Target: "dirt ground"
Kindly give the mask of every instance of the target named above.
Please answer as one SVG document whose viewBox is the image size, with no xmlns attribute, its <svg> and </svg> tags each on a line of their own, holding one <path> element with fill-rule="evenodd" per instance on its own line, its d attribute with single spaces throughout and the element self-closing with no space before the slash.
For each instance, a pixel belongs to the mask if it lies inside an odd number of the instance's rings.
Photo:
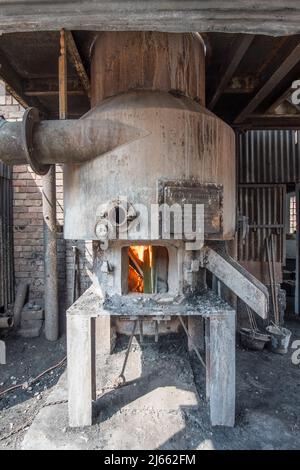
<svg viewBox="0 0 300 470">
<path fill-rule="evenodd" d="M 20 389 L 12 391 L 0 398 L 0 449 L 18 449 L 26 431 L 29 427 L 38 412 L 44 404 L 52 388 L 57 382 L 66 366 L 65 365 L 52 371 L 30 386 L 25 390 Z M 27 382 L 34 378 L 47 369 L 60 362 L 66 355 L 65 341 L 64 337 L 54 344 L 47 341 L 42 337 L 35 339 L 24 339 L 10 333 L 6 338 L 2 337 L 6 342 L 7 354 L 7 365 L 0 365 L 0 392 L 16 384 Z"/>
<path fill-rule="evenodd" d="M 19 449 L 26 440 L 29 448 L 34 442 L 41 447 L 51 447 L 99 449 L 136 448 L 143 442 L 151 449 L 265 449 L 300 449 L 300 365 L 293 365 L 291 361 L 292 349 L 284 356 L 272 354 L 268 350 L 254 352 L 237 349 L 237 385 L 236 424 L 235 428 L 211 427 L 204 397 L 205 393 L 203 369 L 196 358 L 192 358 L 192 367 L 185 347 L 179 339 L 165 342 L 161 338 L 158 344 L 153 343 L 141 345 L 136 344 L 130 358 L 128 374 L 132 374 L 132 380 L 129 386 L 113 392 L 109 391 L 99 401 L 95 426 L 84 430 L 68 430 L 66 404 L 60 404 L 47 408 L 50 392 L 56 389 L 55 396 L 65 396 L 65 375 L 62 367 L 47 375 L 27 390 L 12 391 L 0 399 L 0 449 Z M 7 340 L 8 364 L 0 367 L 0 390 L 33 377 L 60 361 L 65 355 L 65 338 L 54 344 L 46 342 L 43 338 L 26 340 L 10 336 Z M 103 385 L 117 374 L 124 358 L 126 343 L 120 338 L 116 352 L 101 369 Z M 293 331 L 292 342 L 300 337 L 300 322 L 290 322 L 286 325 Z M 192 396 L 195 390 L 198 397 L 196 406 Z M 31 423 L 40 410 L 39 416 L 30 428 Z M 125 422 L 128 433 L 121 432 Z M 61 375 L 61 385 L 54 387 Z M 142 425 L 149 420 L 150 425 Z M 185 405 L 178 407 L 178 403 Z"/>
</svg>

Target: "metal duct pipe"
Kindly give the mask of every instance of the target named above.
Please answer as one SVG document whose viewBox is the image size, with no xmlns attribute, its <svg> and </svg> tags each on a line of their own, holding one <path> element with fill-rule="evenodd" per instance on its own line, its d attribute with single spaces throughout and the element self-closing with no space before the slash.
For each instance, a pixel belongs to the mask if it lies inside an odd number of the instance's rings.
<svg viewBox="0 0 300 470">
<path fill-rule="evenodd" d="M 115 120 L 102 119 L 98 115 L 96 107 L 81 120 L 71 120 L 39 121 L 38 112 L 35 108 L 30 108 L 25 112 L 23 122 L 4 122 L 0 128 L 0 160 L 9 165 L 15 165 L 30 164 L 35 172 L 39 174 L 47 174 L 50 164 L 82 163 L 93 159 L 119 146 L 140 138 L 148 134 L 142 130 Z"/>
</svg>

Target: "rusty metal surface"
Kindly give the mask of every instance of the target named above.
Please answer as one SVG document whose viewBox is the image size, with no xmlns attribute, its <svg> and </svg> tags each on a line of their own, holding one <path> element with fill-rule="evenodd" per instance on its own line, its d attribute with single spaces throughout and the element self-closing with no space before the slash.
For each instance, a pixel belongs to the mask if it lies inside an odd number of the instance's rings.
<svg viewBox="0 0 300 470">
<path fill-rule="evenodd" d="M 105 101 L 90 112 L 82 121 L 89 118 L 125 123 L 133 128 L 143 129 L 143 136 L 124 144 L 82 165 L 71 164 L 65 167 L 65 237 L 72 239 L 95 239 L 95 229 L 100 206 L 121 196 L 126 198 L 130 204 L 143 204 L 150 214 L 151 204 L 157 204 L 157 182 L 161 179 L 171 180 L 178 179 L 195 179 L 202 184 L 210 183 L 223 186 L 223 233 L 215 238 L 231 239 L 234 235 L 235 227 L 235 141 L 233 131 L 224 123 L 193 100 L 183 97 L 174 96 L 169 93 L 140 90 L 122 94 Z M 143 232 L 140 237 L 147 240 L 150 234 Z"/>
<path fill-rule="evenodd" d="M 154 32 L 104 32 L 99 34 L 93 46 L 91 64 L 91 101 L 92 107 L 102 102 L 105 98 L 123 93 L 133 89 L 156 90 L 168 92 L 172 91 L 195 100 L 205 106 L 205 55 L 204 42 L 199 34 L 178 34 Z"/>
<path fill-rule="evenodd" d="M 238 146 L 238 179 L 239 183 L 253 183 L 257 184 L 268 183 L 272 184 L 277 183 L 290 183 L 300 182 L 300 131 L 287 130 L 275 131 L 270 130 L 268 131 L 249 131 L 239 135 Z"/>
<path fill-rule="evenodd" d="M 267 262 L 265 244 L 266 238 L 273 234 L 275 235 L 276 244 L 275 251 L 275 260 L 279 263 L 283 263 L 285 258 L 284 244 L 285 232 L 285 185 L 239 185 L 238 190 L 238 210 L 239 214 L 248 217 L 248 232 L 244 239 L 240 230 L 238 233 L 238 259 L 243 262 L 250 261 Z"/>
<path fill-rule="evenodd" d="M 196 220 L 196 204 L 200 204 L 204 205 L 204 231 L 206 237 L 212 234 L 222 234 L 223 200 L 223 189 L 222 185 L 210 184 L 199 184 L 199 182 L 184 180 L 175 180 L 173 181 L 161 181 L 159 188 L 159 204 L 167 204 L 171 206 L 178 203 L 181 207 L 185 204 L 191 204 L 192 206 L 191 221 Z M 197 227 L 193 227 L 194 231 Z"/>
<path fill-rule="evenodd" d="M 8 305 L 13 302 L 14 294 L 13 246 L 12 235 L 12 193 L 11 170 L 0 162 L 0 308 L 4 307 L 5 310 Z"/>
</svg>

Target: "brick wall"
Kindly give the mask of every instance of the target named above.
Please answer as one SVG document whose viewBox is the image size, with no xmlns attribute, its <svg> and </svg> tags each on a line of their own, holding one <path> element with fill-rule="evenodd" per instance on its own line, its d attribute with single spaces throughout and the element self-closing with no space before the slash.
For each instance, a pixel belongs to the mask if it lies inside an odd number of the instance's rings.
<svg viewBox="0 0 300 470">
<path fill-rule="evenodd" d="M 15 166 L 13 172 L 13 220 L 15 264 L 15 280 L 17 285 L 20 281 L 28 280 L 30 284 L 30 300 L 42 300 L 44 289 L 43 226 L 42 203 L 42 178 L 34 173 L 29 166 L 25 166 Z M 58 226 L 62 227 L 63 221 L 63 192 L 62 169 L 57 165 L 57 212 Z M 65 280 L 65 245 L 61 235 L 59 235 L 58 242 L 58 265 L 61 290 L 63 293 Z M 61 300 L 62 308 L 64 304 Z"/>
<path fill-rule="evenodd" d="M 43 223 L 42 208 L 42 178 L 34 173 L 28 165 L 13 167 L 13 217 L 14 251 L 15 281 L 16 286 L 21 281 L 27 280 L 30 285 L 30 300 L 37 300 L 42 304 L 44 295 Z M 90 243 L 71 241 L 65 241 L 62 234 L 63 228 L 63 177 L 62 166 L 56 165 L 57 215 L 57 221 L 59 230 L 58 239 L 58 265 L 59 287 L 59 299 L 61 311 L 72 303 L 73 281 L 73 270 L 74 266 L 72 246 L 76 245 L 79 249 L 81 294 L 90 284 L 90 274 L 92 259 L 92 248 Z M 14 99 L 6 93 L 4 85 L 0 81 L 0 113 L 9 121 L 21 120 L 24 111 Z"/>
</svg>

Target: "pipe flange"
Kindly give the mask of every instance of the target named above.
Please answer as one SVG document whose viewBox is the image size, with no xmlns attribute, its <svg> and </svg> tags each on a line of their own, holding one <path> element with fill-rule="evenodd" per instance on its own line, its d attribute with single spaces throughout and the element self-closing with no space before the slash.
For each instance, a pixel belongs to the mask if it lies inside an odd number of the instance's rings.
<svg viewBox="0 0 300 470">
<path fill-rule="evenodd" d="M 50 168 L 50 165 L 46 165 L 39 163 L 34 154 L 33 138 L 34 126 L 40 122 L 40 118 L 38 109 L 34 108 L 27 108 L 23 116 L 22 125 L 22 132 L 21 136 L 22 140 L 22 147 L 27 161 L 30 166 L 35 173 L 39 175 L 43 175 L 47 174 Z"/>
</svg>

